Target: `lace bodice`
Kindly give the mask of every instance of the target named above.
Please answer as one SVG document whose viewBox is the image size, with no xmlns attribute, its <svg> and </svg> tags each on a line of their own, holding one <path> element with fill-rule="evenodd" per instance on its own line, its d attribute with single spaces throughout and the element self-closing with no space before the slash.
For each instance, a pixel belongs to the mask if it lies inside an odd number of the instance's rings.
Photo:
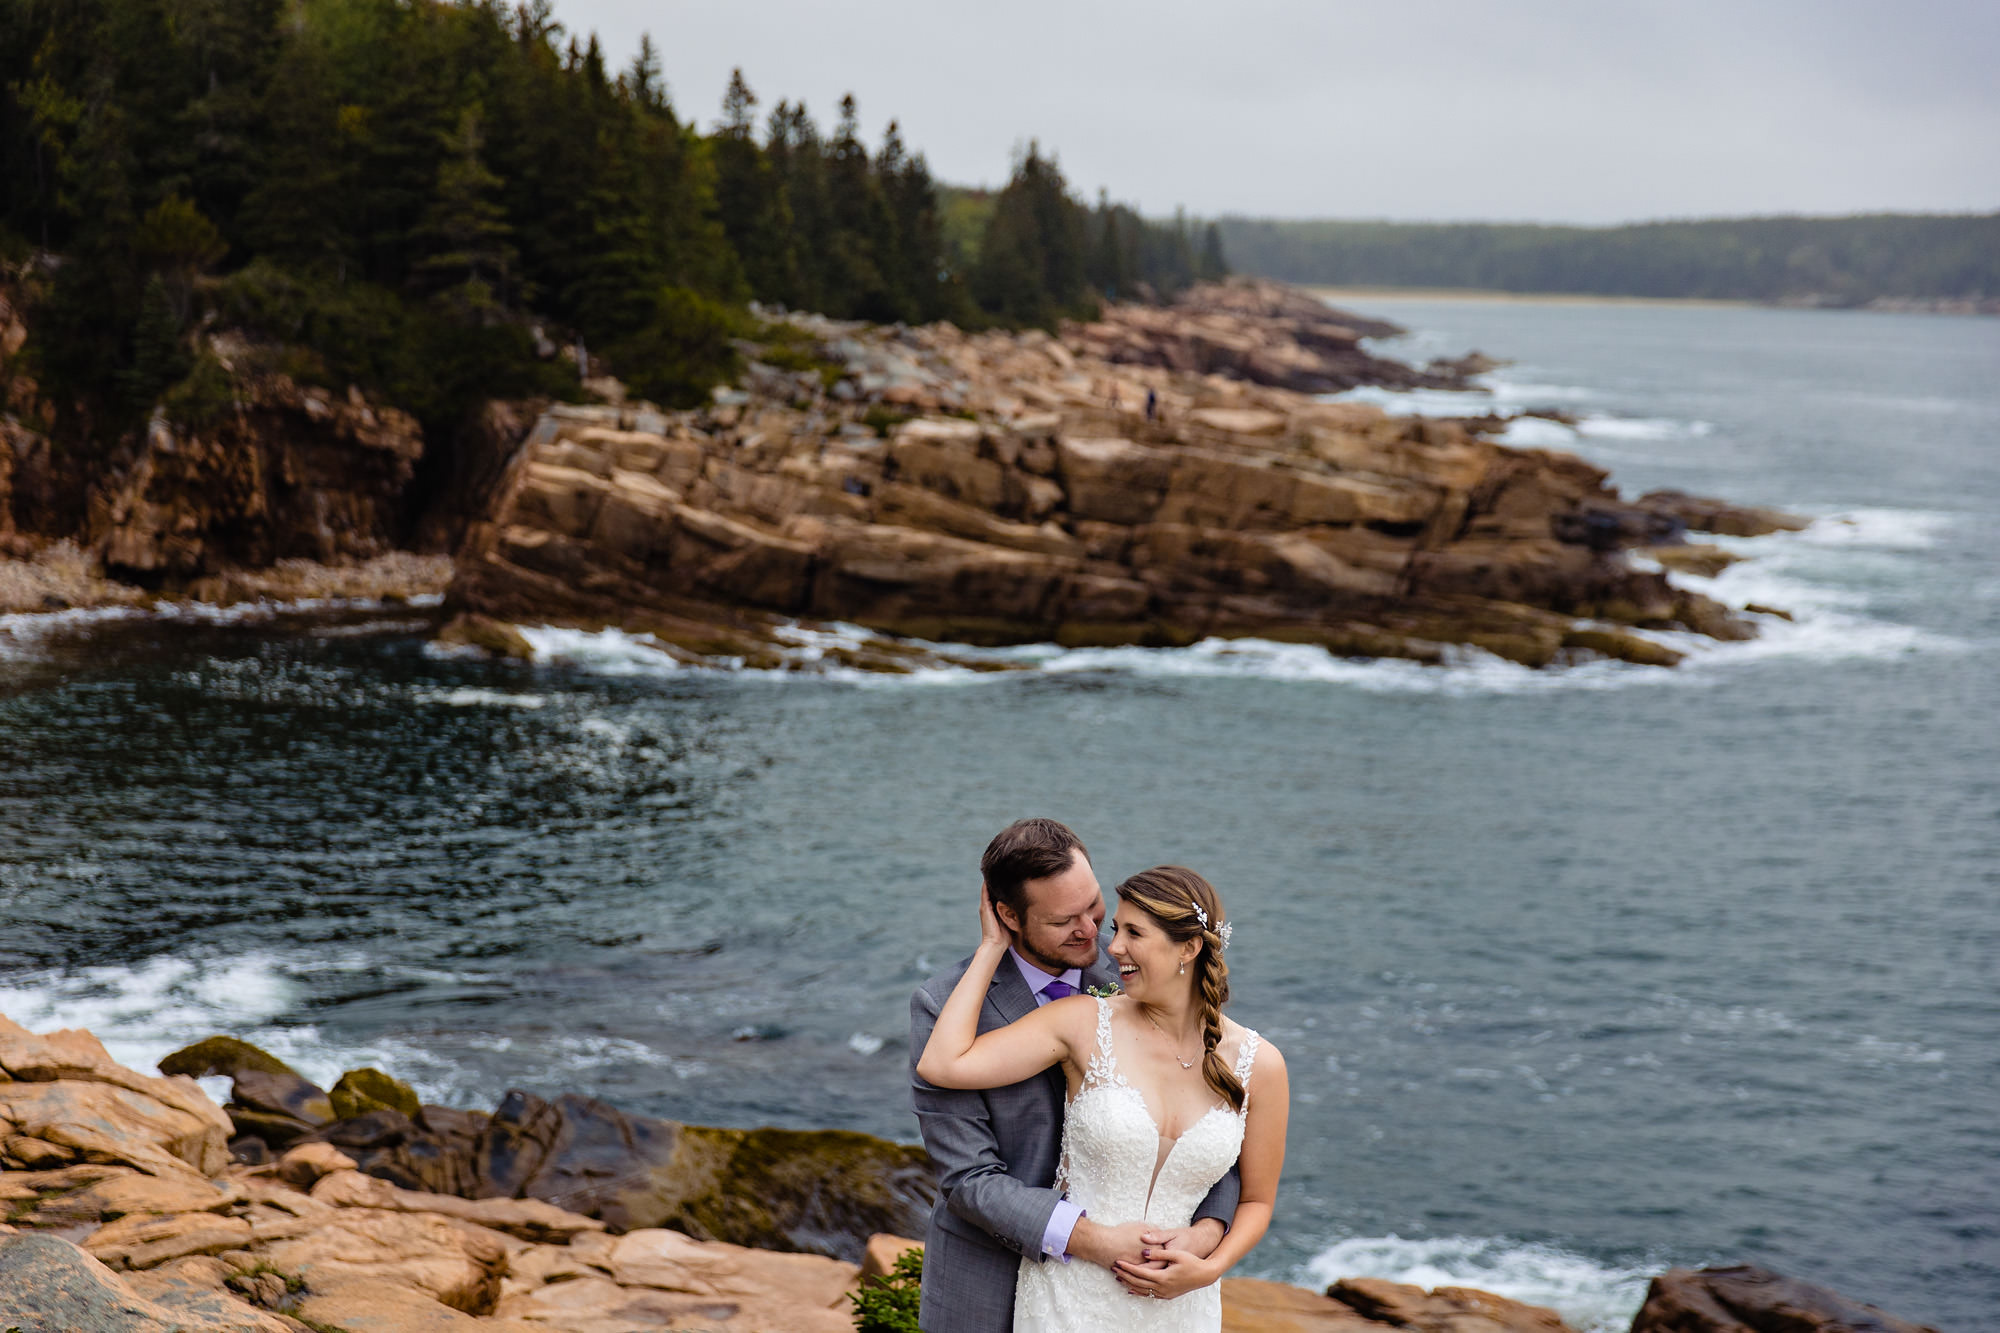
<svg viewBox="0 0 2000 1333">
<path fill-rule="evenodd" d="M 1092 1217 L 1110 1224 L 1142 1219 L 1167 1227 L 1186 1226 L 1194 1210 L 1238 1158 L 1243 1140 L 1244 1115 L 1218 1103 L 1189 1125 L 1161 1159 L 1161 1136 L 1142 1095 L 1118 1072 L 1109 999 L 1098 999 L 1097 1043 L 1080 1089 L 1066 1111 L 1059 1187 Z M 1258 1033 L 1246 1031 L 1235 1067 L 1237 1078 L 1247 1084 L 1260 1041 Z"/>
<path fill-rule="evenodd" d="M 1219 1102 L 1186 1127 L 1162 1157 L 1160 1132 L 1141 1093 L 1118 1072 L 1109 1000 L 1099 998 L 1096 1049 L 1087 1064 L 1084 1081 L 1066 1111 L 1058 1187 L 1093 1220 L 1109 1226 L 1141 1219 L 1164 1228 L 1181 1228 L 1241 1153 L 1248 1103 L 1240 1113 Z M 1056 1333 L 1132 1326 L 1138 1298 L 1123 1291 L 1104 1269 L 1080 1262 L 1065 1264 L 1024 1260 L 1017 1286 L 1014 1328 L 1021 1333 Z M 1147 1329 L 1211 1333 L 1220 1327 L 1219 1287 L 1211 1286 L 1170 1302 L 1149 1302 L 1143 1312 Z M 1261 1038 L 1246 1029 L 1234 1071 L 1247 1088 Z"/>
</svg>

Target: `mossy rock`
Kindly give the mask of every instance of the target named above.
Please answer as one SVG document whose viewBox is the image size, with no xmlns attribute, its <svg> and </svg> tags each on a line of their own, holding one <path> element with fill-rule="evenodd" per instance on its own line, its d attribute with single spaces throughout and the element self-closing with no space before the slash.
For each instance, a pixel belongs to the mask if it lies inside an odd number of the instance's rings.
<svg viewBox="0 0 2000 1333">
<path fill-rule="evenodd" d="M 819 1253 L 858 1263 L 868 1236 L 879 1233 L 908 1234 L 923 1228 L 937 1191 L 935 1169 L 924 1150 L 849 1131 L 748 1130 L 680 1125 L 670 1162 L 618 1191 L 599 1213 L 614 1229 L 663 1225 L 703 1239 L 774 1250 Z"/>
<path fill-rule="evenodd" d="M 329 1092 L 335 1119 L 344 1121 L 373 1111 L 393 1110 L 413 1118 L 420 1112 L 420 1100 L 410 1085 L 374 1068 L 365 1067 L 345 1072 Z"/>
<path fill-rule="evenodd" d="M 172 1053 L 159 1061 L 158 1068 L 163 1075 L 199 1078 L 217 1075 L 233 1077 L 245 1071 L 300 1077 L 282 1061 L 252 1044 L 233 1037 L 219 1035 L 202 1040 Z"/>
</svg>

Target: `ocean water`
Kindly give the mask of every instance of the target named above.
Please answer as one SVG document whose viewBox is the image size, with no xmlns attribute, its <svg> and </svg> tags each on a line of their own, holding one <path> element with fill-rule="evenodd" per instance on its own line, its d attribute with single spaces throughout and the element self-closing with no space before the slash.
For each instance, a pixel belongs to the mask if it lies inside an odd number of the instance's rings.
<svg viewBox="0 0 2000 1333">
<path fill-rule="evenodd" d="M 1579 427 L 1524 419 L 1514 438 L 1597 460 L 1630 492 L 1668 485 L 1815 515 L 1807 532 L 1729 544 L 1751 558 L 1702 588 L 1796 612 L 1748 645 L 1706 644 L 1672 673 L 1608 664 L 1540 674 L 1475 655 L 1450 668 L 1339 661 L 1294 645 L 1209 643 L 1178 652 L 1010 650 L 1031 671 L 890 679 L 679 669 L 639 639 L 534 629 L 537 663 L 486 663 L 425 650 L 426 610 L 370 607 L 0 619 L 0 1011 L 31 1026 L 86 1025 L 135 1066 L 217 1030 L 252 1037 L 322 1080 L 365 1062 L 409 1078 L 431 1099 L 487 1107 L 507 1087 L 587 1091 L 632 1109 L 711 1123 L 846 1127 L 913 1139 L 904 1086 L 910 987 L 971 947 L 978 852 L 1006 820 L 1046 812 L 1078 827 L 1107 882 L 1162 860 L 1196 865 L 1219 884 L 1235 923 L 1233 1012 L 1284 1048 L 1293 1074 L 1293 1132 L 1276 1226 L 1245 1271 L 1312 1283 L 1355 1274 L 1477 1285 L 1556 1306 L 1583 1328 L 1620 1329 L 1665 1265 L 1757 1261 L 1957 1333 L 1985 1327 L 2000 1292 L 2000 686 L 2000 322 L 1909 315 L 1382 299 L 1363 306 L 1414 329 L 1386 350 L 1419 358 L 1476 348 L 1515 359 L 1475 395 L 1376 396 L 1395 410 L 1565 409 Z M 851 631 L 800 633 L 802 662 Z"/>
</svg>

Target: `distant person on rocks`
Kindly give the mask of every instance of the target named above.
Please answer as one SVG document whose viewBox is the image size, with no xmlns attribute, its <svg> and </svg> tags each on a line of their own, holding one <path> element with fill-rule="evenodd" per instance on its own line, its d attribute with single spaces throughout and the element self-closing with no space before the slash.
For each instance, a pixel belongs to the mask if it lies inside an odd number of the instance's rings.
<svg viewBox="0 0 2000 1333">
<path fill-rule="evenodd" d="M 1150 423 L 1157 419 L 1158 399 L 1156 391 L 1149 387 L 1145 402 L 1145 419 Z"/>
<path fill-rule="evenodd" d="M 1222 1018 L 1228 974 L 1220 953 L 1230 929 L 1214 888 L 1191 870 L 1161 866 L 1120 884 L 1121 911 L 1110 950 L 1118 975 L 1099 958 L 1098 935 L 1106 911 L 1088 853 L 1072 831 L 1054 820 L 1029 818 L 1002 830 L 981 859 L 980 946 L 970 959 L 919 987 L 912 999 L 912 1080 L 922 1139 L 940 1168 L 942 1190 L 928 1226 L 919 1326 L 928 1333 L 1064 1333 L 1138 1327 L 1176 1333 L 1216 1333 L 1220 1328 L 1219 1278 L 1260 1240 L 1269 1222 L 1282 1163 L 1288 1095 L 1283 1059 L 1254 1033 Z"/>
</svg>

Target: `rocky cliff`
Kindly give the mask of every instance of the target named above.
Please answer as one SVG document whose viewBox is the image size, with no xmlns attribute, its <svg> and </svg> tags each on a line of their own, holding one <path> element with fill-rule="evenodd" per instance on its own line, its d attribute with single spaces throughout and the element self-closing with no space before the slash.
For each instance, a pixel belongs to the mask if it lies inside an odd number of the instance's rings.
<svg viewBox="0 0 2000 1333">
<path fill-rule="evenodd" d="M 202 352 L 218 370 L 212 400 L 173 414 L 159 408 L 141 427 L 114 440 L 67 446 L 57 441 L 56 413 L 30 372 L 24 282 L 0 279 L 0 561 L 0 612 L 137 601 L 141 590 L 208 599 L 310 588 L 365 596 L 378 587 L 407 594 L 442 589 L 434 570 L 394 560 L 350 581 L 323 573 L 381 562 L 406 546 L 426 503 L 414 485 L 426 442 L 414 418 L 349 388 L 338 392 L 303 384 L 285 374 L 254 368 L 252 350 L 228 332 L 203 337 Z M 510 451 L 520 427 L 499 413 Z M 430 533 L 435 546 L 458 532 L 447 524 Z M 278 570 L 307 561 L 321 572 Z M 475 477 L 443 498 L 457 501 Z"/>
<path fill-rule="evenodd" d="M 548 621 L 649 633 L 677 657 L 783 663 L 802 624 L 846 622 L 901 640 L 940 644 L 1184 645 L 1217 635 L 1314 643 L 1338 654 L 1441 662 L 1468 646 L 1536 667 L 1602 656 L 1670 666 L 1681 654 L 1632 630 L 1671 629 L 1730 639 L 1756 634 L 1755 622 L 1626 558 L 1632 548 L 1681 543 L 1691 521 L 1763 532 L 1798 521 L 1685 497 L 1623 501 L 1602 471 L 1566 454 L 1506 447 L 1489 435 L 1494 423 L 1396 418 L 1364 404 L 1324 402 L 1291 386 L 1343 387 L 1365 372 L 1356 334 L 1266 283 L 1194 290 L 1175 310 L 1120 308 L 1062 334 L 964 333 L 949 326 L 889 330 L 790 316 L 782 349 L 796 369 L 754 360 L 745 384 L 702 411 L 663 413 L 644 406 L 553 407 L 538 423 L 460 553 L 450 601 L 466 617 L 451 634 L 494 641 L 490 622 Z M 894 669 L 912 659 L 880 639 L 854 663 Z M 1403 383 L 1432 376 L 1402 366 Z"/>
</svg>

